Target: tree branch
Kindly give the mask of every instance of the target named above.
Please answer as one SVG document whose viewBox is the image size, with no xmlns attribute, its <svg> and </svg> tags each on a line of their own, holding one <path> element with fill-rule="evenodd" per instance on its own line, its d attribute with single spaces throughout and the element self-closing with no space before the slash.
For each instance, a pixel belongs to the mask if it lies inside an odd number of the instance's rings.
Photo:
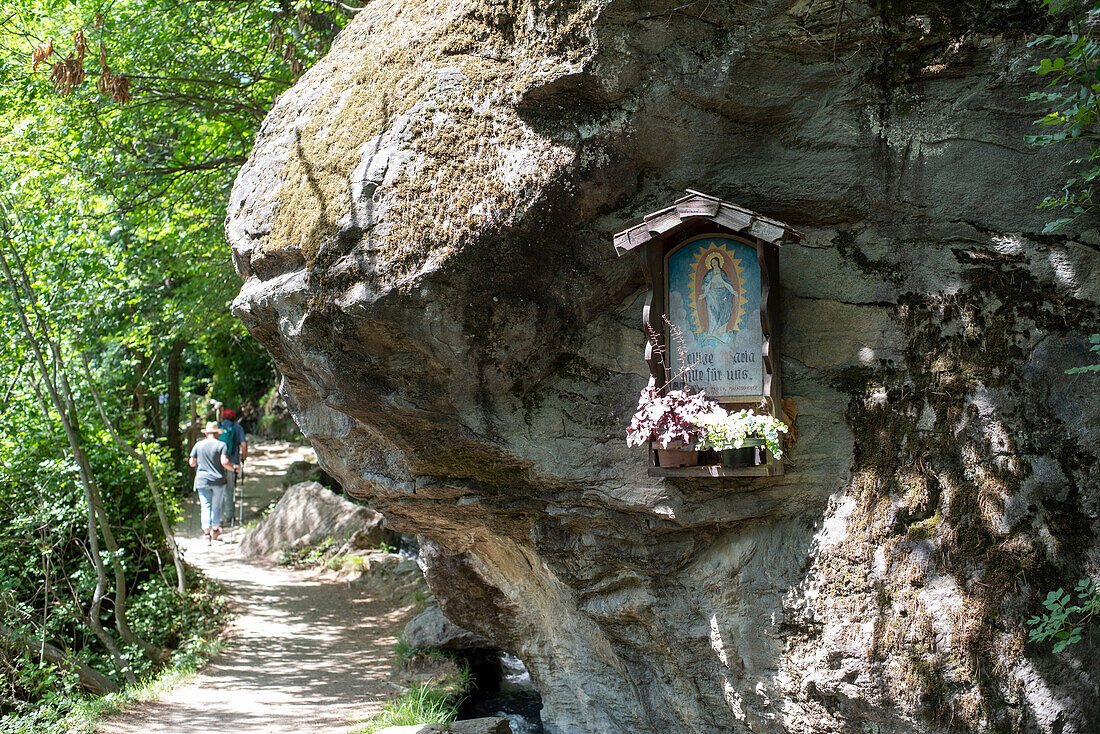
<svg viewBox="0 0 1100 734">
<path fill-rule="evenodd" d="M 83 686 L 92 692 L 101 695 L 119 691 L 119 686 L 105 675 L 85 664 L 66 655 L 64 651 L 52 644 L 30 640 L 5 625 L 0 624 L 0 635 L 11 643 L 25 649 L 33 654 L 41 653 L 45 660 L 63 669 L 76 671 Z"/>
</svg>

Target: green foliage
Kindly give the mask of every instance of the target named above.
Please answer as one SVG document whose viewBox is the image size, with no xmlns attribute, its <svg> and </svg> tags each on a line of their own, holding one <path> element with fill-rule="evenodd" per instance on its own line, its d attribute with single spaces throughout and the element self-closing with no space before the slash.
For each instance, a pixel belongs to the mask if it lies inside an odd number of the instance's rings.
<svg viewBox="0 0 1100 734">
<path fill-rule="evenodd" d="M 1066 369 L 1066 374 L 1072 374 L 1093 373 L 1100 372 L 1100 363 L 1094 363 L 1077 367 Z M 1093 334 L 1089 336 L 1090 345 L 1089 350 L 1094 353 L 1100 354 L 1100 334 Z"/>
<path fill-rule="evenodd" d="M 0 250 L 26 267 L 23 299 L 34 297 L 33 329 L 68 364 L 74 404 L 70 416 L 86 452 L 119 549 L 112 559 L 98 537 L 105 566 L 117 561 L 124 571 L 131 625 L 137 634 L 172 653 L 169 671 L 189 659 L 225 615 L 224 606 L 202 580 L 193 574 L 183 597 L 174 590 L 167 546 L 141 466 L 117 448 L 91 401 L 90 386 L 74 367 L 86 356 L 108 413 L 124 440 L 147 455 L 160 488 L 187 484 L 168 449 L 181 416 L 169 413 L 179 392 L 205 392 L 233 406 L 259 400 L 274 378 L 269 359 L 226 309 L 238 285 L 222 227 L 232 182 L 274 97 L 321 55 L 349 15 L 342 5 L 316 0 L 214 0 L 198 3 L 181 0 L 68 0 L 5 0 L 0 27 L 0 203 Z M 0 286 L 0 524 L 0 621 L 18 639 L 0 644 L 0 713 L 3 731 L 78 730 L 63 723 L 86 703 L 74 673 L 43 664 L 17 640 L 44 640 L 121 684 L 122 674 L 86 620 L 97 579 L 91 560 L 83 486 L 58 416 L 44 397 L 29 341 L 22 331 L 13 294 Z M 106 630 L 115 630 L 114 575 L 98 620 Z M 142 677 L 156 673 L 147 658 L 123 644 L 128 664 Z M 95 78 L 129 86 L 127 95 L 97 90 Z M 181 514 L 176 495 L 163 491 L 170 521 Z"/>
<path fill-rule="evenodd" d="M 401 634 L 394 645 L 393 649 L 395 666 L 402 669 L 408 661 L 418 652 L 418 648 L 413 647 L 408 641 L 403 633 Z"/>
<path fill-rule="evenodd" d="M 364 557 L 356 555 L 339 555 L 335 553 L 344 545 L 332 537 L 328 537 L 316 544 L 293 548 L 288 546 L 281 548 L 277 556 L 277 562 L 281 565 L 296 568 L 304 568 L 322 566 L 335 570 L 351 565 L 363 566 L 367 562 Z M 370 549 L 392 554 L 398 550 L 386 542 L 382 541 Z"/>
<path fill-rule="evenodd" d="M 1100 612 L 1100 588 L 1090 579 L 1086 578 L 1078 581 L 1075 588 L 1077 602 L 1073 603 L 1072 596 L 1060 588 L 1048 593 L 1043 605 L 1048 610 L 1044 615 L 1031 617 L 1027 622 L 1031 629 L 1029 639 L 1035 642 L 1054 640 L 1053 652 L 1057 653 L 1082 640 L 1086 630 L 1090 629 L 1093 617 Z"/>
<path fill-rule="evenodd" d="M 0 622 L 29 638 L 44 640 L 75 653 L 76 657 L 113 677 L 118 675 L 100 645 L 80 620 L 95 585 L 95 574 L 86 560 L 86 532 L 84 504 L 73 461 L 58 453 L 63 442 L 58 425 L 30 407 L 27 411 L 0 414 L 0 465 L 0 523 L 6 530 L 0 537 Z M 171 647 L 199 632 L 206 620 L 219 618 L 197 577 L 187 604 L 166 587 L 162 574 L 173 574 L 146 482 L 137 463 L 118 455 L 111 440 L 96 428 L 88 414 L 83 425 L 87 436 L 89 457 L 124 556 L 123 561 L 133 587 L 130 595 L 131 623 L 139 633 Z M 73 694 L 73 676 L 50 677 L 39 674 L 37 663 L 13 656 L 0 650 L 0 667 L 10 668 L 14 683 L 3 692 L 14 701 L 51 703 L 50 689 L 64 697 Z M 131 661 L 139 674 L 151 672 L 150 662 L 136 654 Z M 154 452 L 154 467 L 164 475 L 171 471 Z M 171 505 L 170 513 L 178 513 L 178 505 Z"/>
<path fill-rule="evenodd" d="M 240 323 L 233 323 L 230 328 L 205 335 L 203 341 L 195 347 L 196 357 L 188 366 L 189 375 L 194 382 L 201 385 L 200 391 L 222 402 L 228 407 L 247 405 L 258 406 L 277 379 L 274 368 L 267 353 L 247 332 Z"/>
<path fill-rule="evenodd" d="M 1049 48 L 1053 55 L 1030 68 L 1032 72 L 1048 78 L 1045 90 L 1029 94 L 1026 99 L 1043 103 L 1048 112 L 1035 123 L 1048 129 L 1043 133 L 1024 137 L 1028 142 L 1040 147 L 1055 145 L 1071 145 L 1072 157 L 1066 164 L 1072 171 L 1059 193 L 1046 197 L 1039 207 L 1045 209 L 1057 210 L 1065 214 L 1045 225 L 1044 232 L 1056 231 L 1094 210 L 1097 204 L 1095 186 L 1100 173 L 1100 146 L 1096 141 L 1096 124 L 1100 118 L 1100 68 L 1096 65 L 1100 52 L 1100 39 L 1095 21 L 1100 11 L 1100 2 L 1079 3 L 1074 0 L 1042 0 L 1042 4 L 1053 14 L 1068 16 L 1068 33 L 1041 35 L 1028 45 Z"/>
<path fill-rule="evenodd" d="M 361 570 L 370 563 L 364 556 L 356 555 L 335 555 L 325 560 L 324 565 L 327 569 L 339 571 L 348 568 L 355 570 Z"/>
<path fill-rule="evenodd" d="M 303 568 L 324 565 L 326 561 L 339 547 L 339 543 L 333 538 L 329 537 L 316 544 L 304 546 L 298 548 L 284 547 L 278 552 L 277 561 L 280 565 L 295 568 Z"/>
<path fill-rule="evenodd" d="M 431 683 L 426 683 L 412 688 L 404 694 L 386 703 L 380 713 L 370 718 L 362 725 L 352 730 L 352 734 L 372 734 L 388 727 L 429 723 L 450 724 L 457 717 L 457 708 L 447 693 Z"/>
<path fill-rule="evenodd" d="M 353 734 L 369 734 L 391 726 L 431 723 L 449 724 L 457 716 L 457 707 L 473 688 L 473 676 L 467 661 L 450 652 L 434 648 L 414 648 L 402 634 L 393 647 L 395 667 L 400 670 L 412 669 L 417 663 L 424 662 L 436 667 L 436 672 L 431 680 L 420 684 L 385 705 L 380 713 L 370 718 L 361 726 L 352 730 Z"/>
<path fill-rule="evenodd" d="M 85 695 L 72 686 L 64 696 L 55 696 L 21 713 L 11 714 L 0 718 L 0 734 L 92 734 L 105 717 L 129 708 L 138 703 L 154 699 L 191 678 L 203 663 L 222 649 L 222 641 L 214 636 L 195 636 L 185 642 L 173 655 L 168 665 L 155 674 L 142 679 L 139 684 L 126 687 L 119 692 L 100 697 Z"/>
<path fill-rule="evenodd" d="M 165 577 L 159 574 L 148 579 L 141 585 L 131 604 L 131 622 L 152 642 L 178 650 L 185 650 L 203 638 L 213 635 L 229 615 L 227 601 L 218 588 L 196 572 L 192 589 L 187 596 L 181 598 L 169 584 Z"/>
<path fill-rule="evenodd" d="M 437 663 L 452 662 L 461 670 L 467 671 L 460 676 L 467 681 L 468 665 L 452 653 L 435 647 L 420 648 L 412 646 L 402 633 L 393 647 L 394 661 L 395 666 L 400 669 L 406 667 L 410 661 L 418 659 L 427 659 Z"/>
<path fill-rule="evenodd" d="M 418 648 L 411 645 L 404 635 L 400 635 L 393 648 L 395 669 L 406 670 L 423 661 L 439 667 L 443 672 L 433 677 L 433 684 L 456 700 L 460 700 L 468 695 L 473 686 L 473 675 L 467 660 L 452 652 L 435 647 Z"/>
</svg>

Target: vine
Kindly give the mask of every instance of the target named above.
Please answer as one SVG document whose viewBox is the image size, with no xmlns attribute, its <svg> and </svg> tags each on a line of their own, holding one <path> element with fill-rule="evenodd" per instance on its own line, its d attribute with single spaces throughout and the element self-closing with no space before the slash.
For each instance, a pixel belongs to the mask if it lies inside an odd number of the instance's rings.
<svg viewBox="0 0 1100 734">
<path fill-rule="evenodd" d="M 1100 118 L 1100 68 L 1097 63 L 1100 56 L 1100 2 L 1092 1 L 1081 5 L 1075 0 L 1042 0 L 1042 4 L 1050 14 L 1066 14 L 1069 20 L 1067 32 L 1059 35 L 1049 34 L 1042 35 L 1030 42 L 1028 46 L 1042 46 L 1051 50 L 1052 56 L 1031 67 L 1031 71 L 1049 78 L 1044 90 L 1028 94 L 1027 100 L 1044 103 L 1050 111 L 1034 123 L 1051 130 L 1042 134 L 1025 136 L 1026 141 L 1038 147 L 1089 142 L 1087 152 L 1070 159 L 1066 164 L 1072 173 L 1058 193 L 1047 197 L 1039 204 L 1039 208 L 1055 210 L 1062 214 L 1044 226 L 1044 234 L 1056 231 L 1093 211 L 1098 203 L 1095 187 L 1100 176 L 1100 140 L 1096 132 L 1096 125 Z"/>
</svg>

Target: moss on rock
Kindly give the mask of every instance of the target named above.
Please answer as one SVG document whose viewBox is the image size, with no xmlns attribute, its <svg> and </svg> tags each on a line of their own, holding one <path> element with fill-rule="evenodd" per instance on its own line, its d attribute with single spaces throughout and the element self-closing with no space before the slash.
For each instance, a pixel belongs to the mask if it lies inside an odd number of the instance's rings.
<svg viewBox="0 0 1100 734">
<path fill-rule="evenodd" d="M 475 234 L 492 233 L 493 225 L 508 221 L 549 173 L 545 161 L 569 162 L 569 152 L 552 153 L 515 114 L 513 101 L 534 83 L 575 67 L 589 50 L 586 37 L 599 4 L 582 1 L 546 8 L 527 1 L 498 3 L 458 0 L 443 5 L 389 1 L 370 3 L 338 38 L 331 54 L 309 71 L 301 84 L 317 86 L 308 98 L 284 101 L 278 109 L 297 118 L 276 197 L 278 214 L 258 255 L 296 247 L 310 265 L 326 266 L 364 235 L 386 281 L 393 283 L 428 262 L 439 263 Z M 373 194 L 369 221 L 357 221 L 354 171 L 379 147 L 391 146 L 388 173 Z M 334 59 L 353 57 L 362 61 L 351 68 Z M 527 162 L 533 149 L 541 152 L 537 167 Z M 341 244 L 337 234 L 350 229 L 354 235 Z"/>
</svg>

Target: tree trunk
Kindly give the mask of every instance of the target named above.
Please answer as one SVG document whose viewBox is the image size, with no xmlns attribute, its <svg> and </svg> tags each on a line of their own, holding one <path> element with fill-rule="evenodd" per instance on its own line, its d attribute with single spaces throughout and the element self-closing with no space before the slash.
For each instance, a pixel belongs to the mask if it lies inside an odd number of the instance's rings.
<svg viewBox="0 0 1100 734">
<path fill-rule="evenodd" d="M 92 692 L 101 695 L 119 691 L 118 685 L 98 671 L 66 655 L 64 651 L 48 643 L 29 640 L 5 625 L 0 625 L 0 636 L 7 640 L 13 645 L 21 647 L 33 654 L 41 654 L 45 660 L 63 669 L 75 669 L 83 686 Z"/>
<path fill-rule="evenodd" d="M 97 579 L 89 609 L 85 618 L 93 633 L 108 651 L 118 668 L 122 672 L 128 683 L 136 684 L 137 679 L 132 670 L 127 659 L 119 647 L 116 640 L 104 629 L 100 621 L 102 602 L 106 594 L 108 580 L 99 547 L 96 516 L 88 484 L 81 469 L 87 518 L 88 554 L 93 564 Z M 36 381 L 31 383 L 45 415 L 49 413 L 49 407 Z M 41 368 L 45 365 L 36 341 L 31 341 Z M 56 406 L 56 389 L 51 382 L 47 387 Z M 9 271 L 1 253 L 0 262 L 3 262 L 5 273 Z M 68 435 L 69 424 L 63 420 Z"/>
<path fill-rule="evenodd" d="M 196 396 L 192 394 L 190 397 L 190 422 L 187 435 L 188 437 L 188 452 L 192 448 L 198 439 L 200 426 L 198 424 L 199 417 L 198 417 Z"/>
<path fill-rule="evenodd" d="M 145 380 L 151 370 L 154 358 L 142 353 L 137 358 L 137 381 L 134 387 L 134 409 L 135 415 L 140 416 L 142 425 L 155 439 L 161 436 L 160 420 L 156 396 L 150 393 L 145 384 Z"/>
<path fill-rule="evenodd" d="M 184 566 L 174 536 L 173 529 L 167 518 L 165 503 L 158 488 L 155 475 L 145 454 L 131 446 L 118 434 L 108 416 L 106 410 L 93 380 L 86 355 L 82 354 L 83 364 L 89 387 L 100 415 L 111 436 L 122 450 L 141 464 L 148 486 L 153 497 L 159 519 L 177 574 L 177 591 L 182 597 L 186 592 Z"/>
<path fill-rule="evenodd" d="M 11 291 L 18 318 L 38 363 L 43 383 L 61 421 L 74 458 L 77 463 L 89 511 L 89 540 L 94 561 L 101 565 L 94 525 L 97 519 L 115 578 L 114 613 L 116 628 L 123 640 L 137 646 L 154 663 L 161 664 L 167 657 L 163 650 L 141 638 L 130 628 L 127 617 L 127 584 L 118 547 L 76 423 L 77 410 L 59 345 L 51 336 L 45 318 L 37 308 L 36 294 L 17 252 L 12 250 L 11 255 L 17 267 L 28 302 L 51 354 L 53 370 L 48 367 L 38 339 L 31 325 L 15 278 L 4 255 L 0 252 L 0 264 Z"/>
<path fill-rule="evenodd" d="M 183 468 L 182 436 L 180 429 L 181 391 L 180 380 L 180 372 L 183 352 L 186 342 L 177 338 L 172 344 L 167 364 L 167 383 L 168 393 L 167 397 L 166 436 L 173 466 L 177 471 Z"/>
</svg>

